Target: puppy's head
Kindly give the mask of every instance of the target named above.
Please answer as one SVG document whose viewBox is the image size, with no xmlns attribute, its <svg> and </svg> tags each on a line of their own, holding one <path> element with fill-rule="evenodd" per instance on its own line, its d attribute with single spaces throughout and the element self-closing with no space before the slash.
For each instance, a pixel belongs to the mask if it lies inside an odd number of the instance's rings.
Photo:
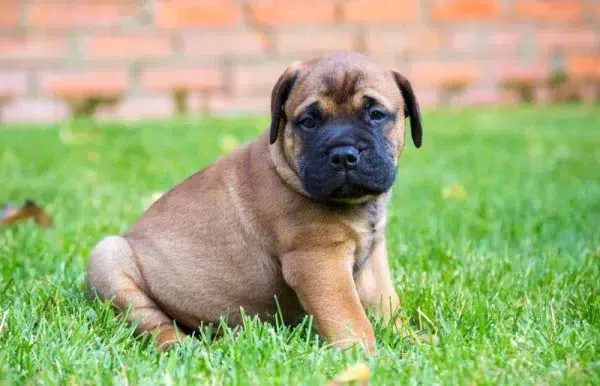
<svg viewBox="0 0 600 386">
<path fill-rule="evenodd" d="M 410 117 L 412 138 L 416 147 L 420 147 L 422 139 L 421 119 L 418 105 L 409 81 L 397 72 L 384 70 L 366 56 L 354 53 L 335 53 L 288 68 L 279 79 L 272 92 L 271 107 L 270 148 L 278 172 L 287 182 L 309 196 L 320 200 L 334 202 L 359 203 L 388 191 L 395 180 L 397 160 L 404 146 L 405 128 L 405 118 Z"/>
</svg>

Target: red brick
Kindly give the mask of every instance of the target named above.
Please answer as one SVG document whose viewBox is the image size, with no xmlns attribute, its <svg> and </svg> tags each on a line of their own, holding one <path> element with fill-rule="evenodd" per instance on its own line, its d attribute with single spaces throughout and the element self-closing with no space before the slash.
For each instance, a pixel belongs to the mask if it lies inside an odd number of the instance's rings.
<svg viewBox="0 0 600 386">
<path fill-rule="evenodd" d="M 503 105 L 517 105 L 522 102 L 520 100 L 521 98 L 518 92 L 517 92 L 513 89 L 508 89 L 503 87 L 498 89 L 499 96 L 500 100 Z"/>
<path fill-rule="evenodd" d="M 240 5 L 230 0 L 224 0 L 220 1 L 216 0 L 162 0 L 157 3 L 155 11 L 156 22 L 159 26 L 169 28 L 211 27 L 231 27 L 241 22 L 242 12 Z"/>
<path fill-rule="evenodd" d="M 501 84 L 512 83 L 528 83 L 532 84 L 539 83 L 547 79 L 550 70 L 549 65 L 546 61 L 539 60 L 539 61 L 524 62 L 514 59 L 507 59 L 503 60 L 494 60 L 491 65 L 492 80 Z"/>
<path fill-rule="evenodd" d="M 461 53 L 470 53 L 481 52 L 482 48 L 479 43 L 477 34 L 472 30 L 464 30 L 456 31 L 452 30 L 444 33 L 445 38 L 444 41 L 444 48 L 452 52 Z"/>
<path fill-rule="evenodd" d="M 231 74 L 230 79 L 232 83 L 232 93 L 237 96 L 246 96 L 253 95 L 258 92 L 269 92 L 273 87 L 280 76 L 292 62 L 271 62 L 269 63 L 258 63 L 254 65 L 240 65 L 231 69 Z"/>
<path fill-rule="evenodd" d="M 510 27 L 496 28 L 491 31 L 486 44 L 489 53 L 494 54 L 499 54 L 496 56 L 501 56 L 510 53 L 516 54 L 519 48 L 525 39 L 525 30 L 519 26 L 510 26 Z"/>
<path fill-rule="evenodd" d="M 23 71 L 13 70 L 15 71 L 7 70 L 0 70 L 0 100 L 7 99 L 19 96 L 25 95 L 27 91 L 27 74 Z"/>
<path fill-rule="evenodd" d="M 20 12 L 18 4 L 14 3 L 0 3 L 0 28 L 9 27 L 14 27 L 19 25 Z"/>
<path fill-rule="evenodd" d="M 143 71 L 141 78 L 142 87 L 148 90 L 159 91 L 175 91 L 179 90 L 194 91 L 200 91 L 213 90 L 221 85 L 221 74 L 216 68 L 205 68 L 191 67 L 187 68 L 181 67 L 174 67 L 172 68 L 154 68 Z"/>
<path fill-rule="evenodd" d="M 580 91 L 582 100 L 588 102 L 592 102 L 598 100 L 599 97 L 600 99 L 600 91 L 596 85 L 587 83 L 589 84 L 584 84 L 580 86 Z"/>
<path fill-rule="evenodd" d="M 302 1 L 298 0 L 260 0 L 249 3 L 249 8 L 252 21 L 259 24 L 270 25 L 280 25 L 325 24 L 334 22 L 335 16 L 335 6 L 331 1 L 311 0 Z"/>
<path fill-rule="evenodd" d="M 172 47 L 170 37 L 164 35 L 150 34 L 143 35 L 139 34 L 135 35 L 116 35 L 96 35 L 90 39 L 88 49 L 90 54 L 93 58 L 110 59 L 118 59 L 159 58 L 169 56 L 172 52 Z"/>
<path fill-rule="evenodd" d="M 371 55 L 377 62 L 381 68 L 399 71 L 405 71 L 408 67 L 405 61 L 401 60 L 395 55 Z"/>
<path fill-rule="evenodd" d="M 552 99 L 552 93 L 549 87 L 545 86 L 539 86 L 534 88 L 534 93 L 533 98 L 537 104 L 545 104 L 551 101 Z"/>
<path fill-rule="evenodd" d="M 469 86 L 479 78 L 479 71 L 474 64 L 468 63 L 457 63 L 428 62 L 424 63 L 414 63 L 409 78 L 416 85 L 447 87 L 462 87 Z"/>
<path fill-rule="evenodd" d="M 41 35 L 29 35 L 25 36 L 11 37 L 8 36 L 0 37 L 0 60 L 6 59 L 23 61 L 26 60 L 46 60 L 63 58 L 68 53 L 69 47 L 66 37 L 61 35 L 57 36 Z"/>
<path fill-rule="evenodd" d="M 130 97 L 121 100 L 115 105 L 100 106 L 94 117 L 101 119 L 120 120 L 133 120 L 153 118 L 165 118 L 173 116 L 175 112 L 174 102 L 171 95 L 165 94 L 165 95 Z"/>
<path fill-rule="evenodd" d="M 205 113 L 210 111 L 210 101 L 216 93 L 220 93 L 219 89 L 214 92 L 209 93 L 201 91 L 193 91 L 188 94 L 186 103 L 188 111 L 193 112 L 198 112 Z"/>
<path fill-rule="evenodd" d="M 600 47 L 600 36 L 595 30 L 586 28 L 568 29 L 554 29 L 538 30 L 536 39 L 538 44 L 542 49 L 549 50 L 555 49 L 566 50 L 577 50 L 594 49 Z"/>
<path fill-rule="evenodd" d="M 395 55 L 401 53 L 405 53 L 408 42 L 408 33 L 403 30 L 396 31 L 390 30 L 386 30 L 382 31 L 378 30 L 367 30 L 364 36 L 365 52 L 372 55 Z"/>
<path fill-rule="evenodd" d="M 600 55 L 580 55 L 569 58 L 567 68 L 568 74 L 574 78 L 579 79 L 587 79 L 600 80 Z"/>
<path fill-rule="evenodd" d="M 583 13 L 583 4 L 581 0 L 519 0 L 515 7 L 515 11 L 517 18 L 522 20 L 547 21 L 572 21 L 581 20 Z"/>
<path fill-rule="evenodd" d="M 53 95 L 65 98 L 85 98 L 91 96 L 118 96 L 124 93 L 127 87 L 127 73 L 123 70 L 87 70 L 83 71 L 77 71 L 47 74 L 42 76 L 41 87 L 42 92 L 46 95 Z"/>
<path fill-rule="evenodd" d="M 3 122 L 23 122 L 51 123 L 64 120 L 69 116 L 69 108 L 65 103 L 51 99 L 18 99 L 7 103 L 0 108 L 0 114 Z"/>
<path fill-rule="evenodd" d="M 342 14 L 343 20 L 347 22 L 366 23 L 397 23 L 414 22 L 417 18 L 417 0 L 351 0 L 341 4 Z"/>
<path fill-rule="evenodd" d="M 43 2 L 34 3 L 28 6 L 27 17 L 27 21 L 30 26 L 46 28 L 94 27 L 111 27 L 134 18 L 136 13 L 136 7 L 134 2 L 126 1 L 120 3 L 81 1 L 70 3 L 54 1 L 54 2 Z"/>
<path fill-rule="evenodd" d="M 421 108 L 428 108 L 438 106 L 440 103 L 440 95 L 439 90 L 430 88 L 420 87 L 416 87 L 415 92 L 416 98 Z"/>
<path fill-rule="evenodd" d="M 487 87 L 487 88 L 476 87 L 467 89 L 464 93 L 461 93 L 452 99 L 452 105 L 467 106 L 483 105 L 496 104 L 501 102 L 502 97 L 502 93 L 496 88 Z"/>
<path fill-rule="evenodd" d="M 209 56 L 232 55 L 254 55 L 263 54 L 266 50 L 266 39 L 263 35 L 250 31 L 221 31 L 223 32 L 199 33 L 193 33 L 183 34 L 182 39 L 184 52 L 188 55 L 204 55 Z"/>
<path fill-rule="evenodd" d="M 500 2 L 497 0 L 435 0 L 431 5 L 431 16 L 434 21 L 451 22 L 459 22 L 474 21 L 476 22 L 500 19 L 502 11 Z"/>
<path fill-rule="evenodd" d="M 352 33 L 346 31 L 332 30 L 328 31 L 313 31 L 309 32 L 289 31 L 286 32 L 282 31 L 275 34 L 275 45 L 279 54 L 305 54 L 304 58 L 310 59 L 313 56 L 317 56 L 332 51 L 340 50 L 349 51 L 354 49 L 354 37 Z"/>
<path fill-rule="evenodd" d="M 377 55 L 388 54 L 408 54 L 412 55 L 438 52 L 442 48 L 443 42 L 443 35 L 440 31 L 432 29 L 420 29 L 407 32 L 403 30 L 368 30 L 365 35 L 366 52 Z"/>
<path fill-rule="evenodd" d="M 257 95 L 249 96 L 234 97 L 221 95 L 216 95 L 211 98 L 209 102 L 209 111 L 213 114 L 220 115 L 243 114 L 265 114 L 269 112 L 270 108 L 270 92 L 264 92 Z"/>
</svg>

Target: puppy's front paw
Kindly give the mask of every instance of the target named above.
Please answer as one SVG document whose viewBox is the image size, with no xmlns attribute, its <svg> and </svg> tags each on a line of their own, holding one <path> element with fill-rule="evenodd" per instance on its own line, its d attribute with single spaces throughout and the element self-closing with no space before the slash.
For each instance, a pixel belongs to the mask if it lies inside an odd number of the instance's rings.
<svg viewBox="0 0 600 386">
<path fill-rule="evenodd" d="M 373 356 L 377 354 L 377 350 L 375 341 L 370 341 L 351 339 L 345 340 L 339 340 L 332 343 L 325 347 L 337 347 L 342 350 L 346 350 L 350 349 L 354 347 L 359 347 L 363 349 L 366 353 Z"/>
<path fill-rule="evenodd" d="M 174 345 L 184 340 L 187 336 L 187 335 L 175 327 L 170 325 L 161 325 L 156 330 L 156 347 L 161 351 L 165 351 L 169 349 Z"/>
<path fill-rule="evenodd" d="M 352 348 L 353 347 L 360 347 L 367 353 L 370 355 L 375 355 L 377 351 L 374 331 L 371 325 L 367 325 L 362 333 L 355 332 L 347 328 L 346 329 L 344 334 L 338 334 L 337 337 L 331 340 L 331 346 L 336 346 L 343 350 Z"/>
</svg>

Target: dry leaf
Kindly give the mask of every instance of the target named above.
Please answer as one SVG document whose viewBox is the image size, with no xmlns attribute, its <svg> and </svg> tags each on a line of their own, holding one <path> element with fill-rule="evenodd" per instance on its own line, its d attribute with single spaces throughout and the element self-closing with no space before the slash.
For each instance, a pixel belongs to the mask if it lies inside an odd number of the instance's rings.
<svg viewBox="0 0 600 386">
<path fill-rule="evenodd" d="M 238 146 L 239 148 L 239 142 L 237 138 L 229 134 L 223 136 L 220 140 L 220 146 L 221 150 L 225 153 L 229 153 L 236 149 Z"/>
<path fill-rule="evenodd" d="M 436 335 L 429 334 L 423 331 L 412 331 L 414 332 L 405 331 L 400 335 L 402 339 L 411 342 L 411 343 L 426 344 L 433 346 L 437 346 L 439 343 L 439 337 Z"/>
<path fill-rule="evenodd" d="M 90 161 L 98 161 L 100 158 L 100 154 L 96 151 L 89 151 L 87 154 L 87 159 Z"/>
<path fill-rule="evenodd" d="M 443 188 L 442 193 L 443 198 L 448 199 L 454 199 L 461 200 L 466 198 L 467 196 L 467 192 L 465 188 L 460 182 L 456 182 L 456 183 L 450 185 Z"/>
<path fill-rule="evenodd" d="M 8 311 L 5 311 L 2 316 L 2 318 L 0 321 L 0 335 L 7 329 L 8 325 L 7 319 L 8 313 Z"/>
<path fill-rule="evenodd" d="M 149 194 L 151 195 L 146 196 L 142 199 L 142 203 L 145 208 L 149 207 L 161 197 L 164 193 L 160 191 L 156 191 Z"/>
<path fill-rule="evenodd" d="M 5 204 L 0 211 L 0 225 L 8 225 L 21 220 L 33 219 L 40 227 L 47 228 L 52 225 L 52 220 L 50 216 L 45 213 L 43 209 L 31 200 L 26 200 L 25 204 L 20 208 L 17 207 L 10 203 Z"/>
<path fill-rule="evenodd" d="M 328 386 L 337 386 L 354 382 L 363 385 L 367 385 L 371 375 L 369 367 L 363 362 L 359 362 L 349 367 L 336 376 L 332 381 L 328 383 Z"/>
<path fill-rule="evenodd" d="M 100 134 L 96 132 L 91 131 L 81 132 L 74 132 L 68 128 L 62 128 L 59 133 L 59 138 L 62 143 L 66 145 L 80 145 L 95 142 L 100 138 Z"/>
</svg>

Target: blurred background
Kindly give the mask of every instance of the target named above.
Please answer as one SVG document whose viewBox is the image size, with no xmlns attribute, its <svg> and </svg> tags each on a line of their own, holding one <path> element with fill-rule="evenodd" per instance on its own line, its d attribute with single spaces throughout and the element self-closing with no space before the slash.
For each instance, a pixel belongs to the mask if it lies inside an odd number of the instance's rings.
<svg viewBox="0 0 600 386">
<path fill-rule="evenodd" d="M 188 113 L 233 114 L 238 113 L 266 113 L 269 108 L 269 94 L 276 79 L 289 64 L 334 50 L 355 50 L 374 56 L 385 66 L 399 70 L 412 80 L 422 106 L 528 103 L 546 103 L 569 100 L 597 101 L 600 96 L 600 1 L 592 0 L 260 0 L 0 0 L 0 121 L 58 121 L 73 115 L 88 115 L 103 119 L 156 118 Z"/>
</svg>

